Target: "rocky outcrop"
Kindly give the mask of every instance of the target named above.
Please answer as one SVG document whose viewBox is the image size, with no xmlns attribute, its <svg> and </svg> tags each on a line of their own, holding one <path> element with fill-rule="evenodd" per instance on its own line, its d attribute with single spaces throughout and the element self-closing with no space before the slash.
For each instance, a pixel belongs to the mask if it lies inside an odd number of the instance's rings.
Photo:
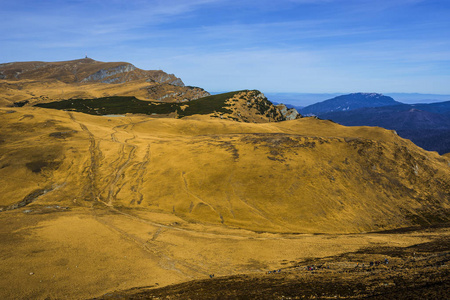
<svg viewBox="0 0 450 300">
<path fill-rule="evenodd" d="M 117 75 L 122 75 L 123 73 L 127 73 L 136 70 L 135 66 L 131 64 L 127 64 L 108 69 L 101 69 L 98 71 L 81 80 L 81 82 L 99 81 L 103 83 L 120 83 L 124 82 L 124 80 L 122 76 L 114 76 Z"/>
<path fill-rule="evenodd" d="M 231 96 L 225 101 L 226 112 L 217 112 L 210 117 L 218 117 L 222 119 L 229 119 L 237 121 L 257 123 L 274 122 L 297 119 L 302 116 L 294 109 L 289 109 L 284 105 L 278 105 L 276 106 L 267 99 L 264 94 L 257 90 L 246 90 L 242 91 L 227 93 Z"/>
<path fill-rule="evenodd" d="M 294 120 L 302 117 L 295 108 L 289 109 L 284 104 L 283 104 L 276 105 L 277 110 L 278 109 L 285 119 L 286 120 Z"/>
<path fill-rule="evenodd" d="M 195 100 L 204 97 L 211 96 L 208 92 L 201 88 L 197 87 L 185 86 L 180 86 L 182 87 L 176 85 L 163 83 L 164 84 L 157 84 L 147 87 L 148 97 L 157 101 L 168 102 L 185 102 Z"/>
</svg>

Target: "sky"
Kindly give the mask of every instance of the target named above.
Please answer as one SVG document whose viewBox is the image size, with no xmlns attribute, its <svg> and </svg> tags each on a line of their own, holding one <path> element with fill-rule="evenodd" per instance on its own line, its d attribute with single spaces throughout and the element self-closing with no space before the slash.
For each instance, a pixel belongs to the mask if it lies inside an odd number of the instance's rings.
<svg viewBox="0 0 450 300">
<path fill-rule="evenodd" d="M 147 0 L 0 0 L 0 63 L 19 61 L 60 61 L 78 59 L 86 56 L 101 61 L 124 61 L 146 70 L 162 69 L 181 78 L 186 85 L 198 86 L 212 92 L 246 89 L 256 89 L 269 93 L 346 93 L 357 92 L 450 94 L 450 1 L 444 0 Z"/>
</svg>

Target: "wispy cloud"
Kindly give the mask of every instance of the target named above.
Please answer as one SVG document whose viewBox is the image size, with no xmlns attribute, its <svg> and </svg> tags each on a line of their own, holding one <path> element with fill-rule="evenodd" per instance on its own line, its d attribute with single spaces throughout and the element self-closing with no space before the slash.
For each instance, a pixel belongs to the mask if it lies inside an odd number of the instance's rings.
<svg viewBox="0 0 450 300">
<path fill-rule="evenodd" d="M 6 1 L 0 0 L 2 25 L 0 29 L 0 57 L 6 61 L 29 60 L 60 60 L 80 57 L 86 52 L 98 60 L 129 61 L 142 68 L 151 69 L 161 68 L 182 77 L 189 84 L 203 86 L 209 89 L 258 88 L 273 91 L 335 91 L 360 87 L 388 88 L 391 82 L 414 82 L 413 88 L 436 86 L 425 81 L 441 82 L 441 78 L 448 78 L 450 61 L 449 48 L 450 25 L 449 21 L 450 4 L 443 1 L 403 0 L 270 0 L 150 0 L 72 0 L 68 1 L 48 0 L 41 1 L 27 0 Z M 422 86 L 416 82 L 417 78 L 424 80 Z"/>
</svg>

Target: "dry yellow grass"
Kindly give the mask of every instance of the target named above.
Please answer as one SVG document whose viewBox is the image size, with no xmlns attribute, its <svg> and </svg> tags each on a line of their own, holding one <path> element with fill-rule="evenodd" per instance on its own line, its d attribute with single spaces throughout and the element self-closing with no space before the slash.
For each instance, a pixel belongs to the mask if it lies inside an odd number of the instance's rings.
<svg viewBox="0 0 450 300">
<path fill-rule="evenodd" d="M 174 221 L 174 216 L 154 213 L 150 215 L 143 213 L 136 216 L 119 213 L 101 208 L 77 208 L 73 206 L 69 212 L 35 206 L 32 213 L 13 211 L 3 212 L 0 220 L 2 241 L 0 245 L 2 256 L 0 283 L 0 296 L 4 299 L 40 299 L 55 298 L 83 299 L 102 295 L 108 292 L 146 286 L 157 287 L 191 280 L 208 278 L 208 274 L 219 276 L 247 273 L 260 273 L 285 266 L 287 262 L 292 262 L 307 258 L 320 258 L 358 250 L 368 246 L 389 246 L 404 247 L 430 240 L 438 235 L 447 236 L 449 231 L 403 234 L 308 235 L 260 234 L 242 230 L 233 230 L 218 226 L 198 225 L 183 229 L 183 220 Z M 152 223 L 155 217 L 161 223 Z"/>
<path fill-rule="evenodd" d="M 200 90 L 166 84 L 150 83 L 143 79 L 129 82 L 115 84 L 99 83 L 66 83 L 56 80 L 37 81 L 31 80 L 10 81 L 4 80 L 0 81 L 0 106 L 9 106 L 16 102 L 25 101 L 29 101 L 29 105 L 68 99 L 73 98 L 79 98 L 83 99 L 113 96 L 134 96 L 139 99 L 153 101 L 167 101 L 167 102 L 185 99 L 195 99 L 201 96 L 206 96 L 209 94 Z M 166 95 L 173 95 L 166 98 L 162 97 Z"/>
<path fill-rule="evenodd" d="M 281 112 L 271 103 L 267 99 L 261 92 L 256 90 L 252 91 L 241 91 L 224 102 L 229 112 L 217 112 L 210 114 L 211 118 L 227 119 L 241 122 L 254 123 L 263 123 L 280 121 L 285 119 Z"/>
<path fill-rule="evenodd" d="M 116 118 L 95 116 L 34 108 L 21 108 L 12 113 L 2 108 L 2 179 L 5 190 L 0 198 L 0 205 L 5 207 L 16 203 L 38 189 L 49 191 L 41 197 L 55 200 L 60 203 L 62 194 L 86 205 L 94 201 L 102 201 L 110 205 L 151 210 L 174 214 L 185 220 L 258 230 L 284 232 L 359 232 L 413 225 L 417 221 L 427 222 L 428 215 L 439 218 L 439 209 L 448 209 L 449 168 L 447 160 L 435 153 L 427 152 L 389 131 L 380 128 L 358 127 L 344 127 L 334 123 L 310 118 L 278 123 L 251 124 L 220 120 L 208 120 L 206 115 L 182 119 L 153 119 L 145 116 Z"/>
<path fill-rule="evenodd" d="M 218 275 L 265 271 L 281 266 L 282 262 L 308 257 L 322 257 L 357 250 L 365 246 L 387 245 L 410 246 L 437 234 L 448 235 L 447 231 L 398 235 L 360 233 L 368 231 L 396 228 L 448 218 L 450 170 L 447 159 L 435 153 L 425 151 L 387 130 L 367 127 L 344 127 L 331 122 L 308 118 L 278 123 L 253 124 L 211 119 L 207 116 L 195 116 L 183 119 L 156 119 L 145 116 L 103 117 L 36 108 L 0 108 L 0 208 L 1 261 L 0 298 L 84 298 L 98 296 L 110 291 L 141 286 L 159 286 L 205 277 L 212 272 Z M 24 200 L 31 202 L 22 208 L 11 209 Z"/>
</svg>

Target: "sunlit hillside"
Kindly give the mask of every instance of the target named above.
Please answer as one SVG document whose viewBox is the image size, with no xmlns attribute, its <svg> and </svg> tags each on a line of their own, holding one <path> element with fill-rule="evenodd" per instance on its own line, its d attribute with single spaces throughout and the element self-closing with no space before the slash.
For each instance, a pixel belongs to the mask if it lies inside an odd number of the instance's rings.
<svg viewBox="0 0 450 300">
<path fill-rule="evenodd" d="M 140 69 L 129 63 L 123 62 L 101 62 L 86 58 L 77 60 L 58 62 L 21 62 L 0 64 L 0 106 L 22 106 L 73 98 L 92 98 L 114 96 L 134 96 L 140 99 L 150 101 L 177 102 L 187 101 L 210 95 L 204 90 L 197 87 L 184 86 L 183 81 L 172 74 L 168 74 L 160 70 L 152 70 L 148 71 Z"/>
<path fill-rule="evenodd" d="M 450 169 L 448 158 L 423 150 L 392 132 L 380 128 L 358 127 L 351 128 L 312 118 L 256 124 L 195 115 L 179 119 L 129 115 L 122 117 L 102 116 L 34 107 L 0 108 L 0 222 L 2 269 L 0 297 L 7 299 L 88 298 L 119 290 L 126 290 L 138 287 L 156 288 L 193 280 L 204 280 L 211 272 L 219 276 L 234 276 L 238 274 L 262 274 L 271 269 L 295 265 L 307 259 L 328 257 L 371 247 L 410 246 L 445 236 L 446 231 L 403 235 L 382 233 L 360 234 L 364 232 L 421 225 L 433 225 L 448 221 Z"/>
<path fill-rule="evenodd" d="M 108 117 L 33 108 L 24 108 L 14 111 L 2 108 L 2 181 L 1 205 L 5 208 L 40 194 L 38 203 L 71 204 L 86 206 L 98 203 L 114 206 L 169 213 L 188 221 L 237 227 L 261 231 L 292 232 L 359 232 L 430 223 L 446 220 L 449 198 L 449 161 L 434 153 L 426 152 L 388 130 L 365 127 L 348 128 L 326 121 L 308 118 L 278 123 L 253 124 L 221 120 L 211 120 L 201 116 L 184 119 L 154 119 L 146 117 Z"/>
</svg>

